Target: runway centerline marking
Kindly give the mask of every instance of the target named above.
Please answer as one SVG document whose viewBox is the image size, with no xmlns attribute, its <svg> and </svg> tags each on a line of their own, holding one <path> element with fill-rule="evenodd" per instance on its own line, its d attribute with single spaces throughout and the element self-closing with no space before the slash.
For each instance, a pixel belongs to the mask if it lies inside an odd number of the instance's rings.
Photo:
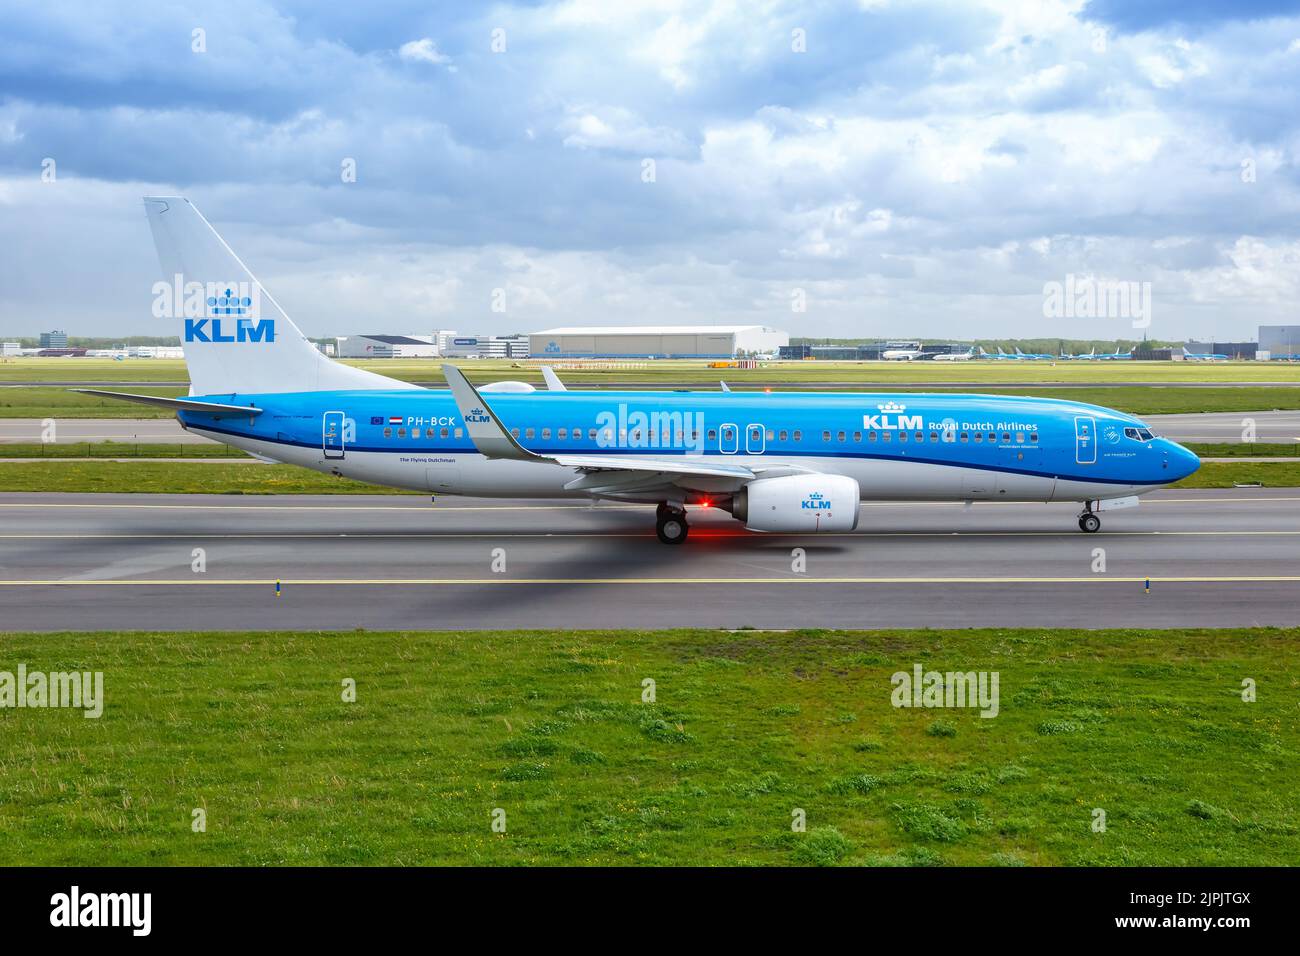
<svg viewBox="0 0 1300 956">
<path fill-rule="evenodd" d="M 1122 577 L 1093 575 L 1057 577 L 855 577 L 791 578 L 787 577 L 639 578 L 533 578 L 399 579 L 292 579 L 288 578 L 226 579 L 170 579 L 0 580 L 0 586 L 51 587 L 110 586 L 244 586 L 271 587 L 277 580 L 283 586 L 511 586 L 545 586 L 568 585 L 599 586 L 678 586 L 691 584 L 734 585 L 821 584 L 895 585 L 902 584 L 975 584 L 979 585 L 1104 583 L 1117 584 L 1227 583 L 1300 583 L 1300 575 L 1276 576 L 1216 576 Z"/>
</svg>

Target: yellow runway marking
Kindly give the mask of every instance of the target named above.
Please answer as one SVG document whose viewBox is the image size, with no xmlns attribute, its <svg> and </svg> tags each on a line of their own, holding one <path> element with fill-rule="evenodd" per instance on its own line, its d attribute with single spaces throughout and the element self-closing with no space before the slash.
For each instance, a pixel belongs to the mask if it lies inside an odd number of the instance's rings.
<svg viewBox="0 0 1300 956">
<path fill-rule="evenodd" d="M 1186 583 L 1300 583 L 1300 575 L 1282 576 L 1186 576 L 1164 577 L 1112 577 L 1094 575 L 1057 577 L 808 577 L 622 578 L 537 578 L 513 579 L 505 577 L 454 579 L 279 579 L 282 586 L 440 586 L 501 585 L 676 586 L 706 584 L 717 585 L 831 584 L 889 585 L 942 584 L 1008 584 L 1143 583 L 1148 580 L 1155 584 Z M 0 586 L 242 586 L 273 587 L 276 579 L 201 579 L 190 579 L 6 580 L 0 580 Z"/>
</svg>

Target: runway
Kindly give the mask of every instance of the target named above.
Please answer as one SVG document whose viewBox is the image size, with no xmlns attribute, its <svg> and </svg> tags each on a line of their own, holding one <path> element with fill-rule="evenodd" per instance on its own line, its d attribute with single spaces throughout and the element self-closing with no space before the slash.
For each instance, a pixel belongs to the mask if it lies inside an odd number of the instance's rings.
<svg viewBox="0 0 1300 956">
<path fill-rule="evenodd" d="M 1300 489 L 1237 489 L 1218 491 L 1168 490 L 1144 497 L 1142 507 L 1105 514 L 1100 535 L 1077 532 L 1074 504 L 864 504 L 857 533 L 825 536 L 751 534 L 722 512 L 692 511 L 690 540 L 680 548 L 661 545 L 654 536 L 652 509 L 636 506 L 443 498 L 323 496 L 0 495 L 0 620 L 6 630 L 157 630 L 606 628 L 706 627 L 758 629 L 1013 626 L 1106 628 L 1300 625 Z M 195 549 L 201 549 L 205 570 L 194 571 Z M 805 570 L 797 570 L 795 548 L 803 549 Z"/>
<path fill-rule="evenodd" d="M 1210 413 L 1147 416 L 1143 419 L 1161 434 L 1180 442 L 1214 442 L 1241 443 L 1244 429 L 1243 420 L 1249 418 L 1255 422 L 1256 442 L 1300 442 L 1300 411 L 1260 411 L 1256 412 Z M 209 441 L 183 429 L 174 418 L 156 419 L 57 419 L 56 442 L 63 443 L 108 440 L 126 442 L 162 443 L 204 443 Z M 41 419 L 0 419 L 0 442 L 40 442 L 43 430 Z"/>
</svg>

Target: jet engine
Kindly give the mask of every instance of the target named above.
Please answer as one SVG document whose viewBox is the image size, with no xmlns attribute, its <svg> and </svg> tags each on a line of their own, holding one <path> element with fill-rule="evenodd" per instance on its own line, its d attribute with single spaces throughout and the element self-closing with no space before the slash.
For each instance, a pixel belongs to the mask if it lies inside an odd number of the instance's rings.
<svg viewBox="0 0 1300 956">
<path fill-rule="evenodd" d="M 798 475 L 761 479 L 748 483 L 733 496 L 729 508 L 732 514 L 750 530 L 776 532 L 846 532 L 856 529 L 859 512 L 859 486 L 856 480 L 846 476 L 820 475 Z"/>
</svg>

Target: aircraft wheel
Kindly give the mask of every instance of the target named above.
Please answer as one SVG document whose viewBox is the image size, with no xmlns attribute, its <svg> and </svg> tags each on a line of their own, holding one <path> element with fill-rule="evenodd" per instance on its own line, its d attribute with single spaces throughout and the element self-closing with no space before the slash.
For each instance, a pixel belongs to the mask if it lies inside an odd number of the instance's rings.
<svg viewBox="0 0 1300 956">
<path fill-rule="evenodd" d="M 1095 533 L 1099 530 L 1101 523 L 1099 518 L 1094 514 L 1090 512 L 1079 516 L 1079 524 L 1080 530 L 1086 533 Z"/>
<path fill-rule="evenodd" d="M 658 518 L 656 530 L 659 540 L 665 544 L 675 545 L 683 543 L 688 535 L 688 526 L 683 512 L 670 512 Z"/>
</svg>

